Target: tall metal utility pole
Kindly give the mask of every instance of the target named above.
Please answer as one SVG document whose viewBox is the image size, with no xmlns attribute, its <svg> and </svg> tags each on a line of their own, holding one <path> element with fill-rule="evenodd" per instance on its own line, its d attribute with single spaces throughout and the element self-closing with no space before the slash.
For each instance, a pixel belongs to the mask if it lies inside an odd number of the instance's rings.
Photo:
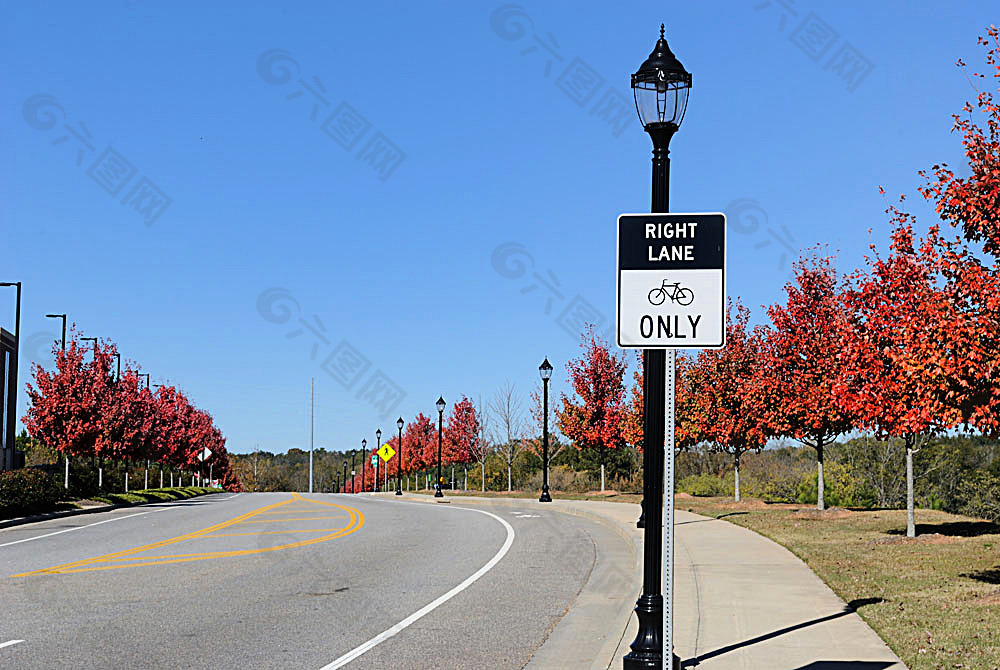
<svg viewBox="0 0 1000 670">
<path fill-rule="evenodd" d="M 314 378 L 311 378 L 310 414 L 310 438 L 309 461 L 309 479 L 308 492 L 313 494 L 313 438 L 314 394 Z"/>
</svg>

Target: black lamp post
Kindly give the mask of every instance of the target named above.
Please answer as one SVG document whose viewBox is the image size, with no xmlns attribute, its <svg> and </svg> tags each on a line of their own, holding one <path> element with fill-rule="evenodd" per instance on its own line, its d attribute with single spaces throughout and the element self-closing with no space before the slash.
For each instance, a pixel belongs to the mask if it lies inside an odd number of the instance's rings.
<svg viewBox="0 0 1000 670">
<path fill-rule="evenodd" d="M 137 377 L 142 378 L 140 377 L 145 377 L 146 379 L 146 390 L 149 391 L 150 387 L 150 373 L 137 373 Z"/>
<path fill-rule="evenodd" d="M 356 470 L 355 469 L 355 456 L 356 450 L 352 449 L 351 452 L 351 494 L 355 493 L 355 486 L 354 482 Z"/>
<path fill-rule="evenodd" d="M 439 413 L 438 449 L 437 462 L 437 476 L 435 486 L 436 491 L 433 497 L 444 497 L 441 488 L 441 454 L 442 440 L 443 418 L 443 411 L 446 405 L 443 397 L 440 397 L 436 403 L 436 407 Z"/>
<path fill-rule="evenodd" d="M 367 456 L 366 443 L 367 445 L 366 439 L 362 439 L 362 475 L 361 488 L 363 493 L 366 490 L 365 487 L 366 486 L 365 481 L 366 463 L 368 455 Z"/>
<path fill-rule="evenodd" d="M 65 352 L 66 344 L 66 336 L 67 318 L 67 314 L 45 314 L 46 318 L 59 318 L 62 320 L 61 331 L 61 349 Z"/>
<path fill-rule="evenodd" d="M 121 365 L 121 357 L 119 352 L 115 352 L 116 362 L 116 371 L 117 369 L 115 381 L 120 381 Z"/>
<path fill-rule="evenodd" d="M 624 670 L 663 668 L 664 653 L 671 654 L 674 668 L 680 668 L 679 658 L 663 647 L 663 596 L 661 592 L 664 450 L 666 431 L 675 427 L 665 425 L 667 364 L 668 351 L 660 349 L 643 349 L 643 414 L 644 528 L 643 589 L 635 609 L 639 623 L 639 632 L 623 662 Z M 660 37 L 650 55 L 630 78 L 639 119 L 653 142 L 652 195 L 652 212 L 659 213 L 669 211 L 669 142 L 683 120 L 692 83 L 692 77 L 670 50 L 661 24 Z M 673 375 L 674 352 L 670 350 L 670 374 Z M 672 448 L 668 457 L 673 458 Z"/>
<path fill-rule="evenodd" d="M 8 392 L 4 389 L 0 389 L 0 400 L 6 391 L 7 410 L 3 415 L 5 425 L 0 426 L 0 431 L 4 431 L 3 442 L 5 446 L 4 452 L 0 457 L 0 470 L 13 470 L 15 463 L 15 440 L 14 431 L 18 382 L 18 363 L 19 359 L 22 282 L 0 282 L 0 287 L 16 287 L 16 293 L 14 344 L 14 349 L 8 370 L 8 388 L 14 392 Z"/>
<path fill-rule="evenodd" d="M 378 491 L 378 483 L 379 485 L 378 476 L 378 470 L 380 463 L 380 459 L 376 458 L 375 462 L 373 492 Z M 382 433 L 380 428 L 376 430 L 377 443 L 376 454 L 380 448 L 381 435 Z"/>
<path fill-rule="evenodd" d="M 343 477 L 342 479 L 343 483 L 344 493 L 347 493 L 346 487 L 347 477 L 347 462 L 345 457 L 343 464 Z"/>
<path fill-rule="evenodd" d="M 402 432 L 404 425 L 404 421 L 401 417 L 397 419 L 398 435 L 398 443 L 399 451 L 397 463 L 397 485 L 395 495 L 402 495 L 401 482 L 401 468 L 403 456 L 402 437 Z"/>
<path fill-rule="evenodd" d="M 542 364 L 539 367 L 540 375 L 543 381 L 543 484 L 539 502 L 551 502 L 548 483 L 548 446 L 549 442 L 548 429 L 548 384 L 552 374 L 553 368 L 546 357 Z"/>
</svg>

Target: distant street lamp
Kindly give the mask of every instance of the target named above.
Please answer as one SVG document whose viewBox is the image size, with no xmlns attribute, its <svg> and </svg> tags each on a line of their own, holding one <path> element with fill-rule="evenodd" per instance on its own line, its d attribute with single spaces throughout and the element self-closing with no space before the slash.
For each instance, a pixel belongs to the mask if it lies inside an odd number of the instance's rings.
<svg viewBox="0 0 1000 670">
<path fill-rule="evenodd" d="M 543 484 L 539 502 L 551 502 L 548 483 L 548 447 L 549 443 L 548 428 L 548 384 L 552 374 L 553 368 L 546 357 L 543 362 L 539 367 L 540 376 L 543 381 Z"/>
<path fill-rule="evenodd" d="M 66 336 L 67 318 L 67 314 L 45 314 L 46 318 L 59 318 L 62 320 L 61 333 L 61 349 L 65 352 L 66 344 Z"/>
<path fill-rule="evenodd" d="M 93 343 L 94 356 L 94 360 L 96 360 L 97 350 L 97 345 L 98 337 L 80 337 L 81 342 L 88 341 L 92 341 Z"/>
<path fill-rule="evenodd" d="M 397 463 L 397 485 L 395 495 L 402 495 L 401 482 L 401 470 L 403 455 L 402 436 L 402 432 L 404 425 L 404 420 L 400 417 L 397 421 L 398 433 L 399 437 L 398 442 L 399 451 Z"/>
<path fill-rule="evenodd" d="M 361 488 L 364 493 L 366 489 L 365 479 L 366 463 L 368 455 L 367 456 L 366 443 L 367 445 L 366 439 L 362 439 L 362 475 Z"/>
<path fill-rule="evenodd" d="M 117 363 L 116 364 L 116 370 L 117 370 L 116 374 L 115 381 L 120 381 L 121 367 L 121 357 L 119 352 L 117 352 L 113 355 L 115 355 Z"/>
<path fill-rule="evenodd" d="M 343 464 L 343 476 L 342 481 L 343 483 L 344 493 L 347 493 L 346 487 L 347 477 L 347 462 L 345 457 Z"/>
<path fill-rule="evenodd" d="M 378 492 L 378 474 L 380 463 L 380 459 L 376 458 L 375 461 L 374 477 L 373 488 L 373 492 Z M 376 454 L 380 448 L 381 435 L 382 433 L 380 427 L 376 432 L 377 441 Z"/>
<path fill-rule="evenodd" d="M 443 414 L 446 404 L 442 396 L 436 403 L 436 407 L 439 413 L 438 449 L 437 460 L 437 477 L 435 485 L 436 491 L 434 497 L 444 497 L 441 487 L 441 457 L 442 441 L 443 419 Z"/>
<path fill-rule="evenodd" d="M 22 286 L 21 282 L 0 282 L 0 287 L 16 287 L 14 348 L 7 373 L 8 377 L 8 389 L 0 389 L 0 398 L 6 397 L 7 402 L 6 411 L 1 413 L 4 418 L 4 425 L 0 425 L 0 429 L 3 433 L 4 452 L 0 458 L 0 470 L 14 470 L 15 452 L 15 442 L 14 431 L 18 382 L 17 378 L 20 343 L 21 304 Z M 8 392 L 9 388 L 14 392 Z"/>
<path fill-rule="evenodd" d="M 351 452 L 351 494 L 355 493 L 355 484 L 354 482 L 356 474 L 355 465 L 355 460 L 356 450 L 352 449 Z"/>
<path fill-rule="evenodd" d="M 664 474 L 665 457 L 673 458 L 673 425 L 666 425 L 666 387 L 668 378 L 673 383 L 675 350 L 647 349 L 643 351 L 643 520 L 644 524 L 643 588 L 635 608 L 639 626 L 638 633 L 623 661 L 623 670 L 635 670 L 666 667 L 680 668 L 679 659 L 672 653 L 672 630 L 664 630 L 664 597 L 661 593 L 661 573 L 663 559 L 672 564 L 672 543 L 667 556 L 663 556 L 663 532 L 673 533 L 673 518 L 663 519 Z M 644 129 L 650 136 L 653 146 L 651 211 L 655 213 L 669 212 L 669 142 L 683 121 L 693 78 L 671 51 L 664 36 L 664 28 L 661 23 L 660 36 L 652 52 L 631 78 L 636 108 Z M 671 607 L 672 583 L 666 583 L 667 605 Z M 665 444 L 671 445 L 669 454 L 665 453 Z M 673 662 L 663 663 L 669 657 Z M 672 496 L 672 490 L 665 493 Z"/>
</svg>

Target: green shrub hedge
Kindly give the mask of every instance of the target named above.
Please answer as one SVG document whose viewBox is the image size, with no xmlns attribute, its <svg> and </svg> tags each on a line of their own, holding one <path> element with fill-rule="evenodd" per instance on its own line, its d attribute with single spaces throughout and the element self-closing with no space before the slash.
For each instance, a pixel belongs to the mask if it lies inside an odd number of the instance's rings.
<svg viewBox="0 0 1000 670">
<path fill-rule="evenodd" d="M 32 468 L 0 472 L 0 518 L 19 516 L 52 509 L 65 497 L 65 490 L 57 484 L 53 477 L 42 471 Z"/>
</svg>

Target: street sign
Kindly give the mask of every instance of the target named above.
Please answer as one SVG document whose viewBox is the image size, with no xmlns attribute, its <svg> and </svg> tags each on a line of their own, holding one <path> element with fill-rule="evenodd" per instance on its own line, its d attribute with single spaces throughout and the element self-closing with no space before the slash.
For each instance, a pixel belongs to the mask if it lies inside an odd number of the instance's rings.
<svg viewBox="0 0 1000 670">
<path fill-rule="evenodd" d="M 666 349 L 723 347 L 725 343 L 726 286 L 725 281 L 726 221 L 723 213 L 680 213 L 648 214 L 623 214 L 618 217 L 617 343 L 620 348 Z"/>
<path fill-rule="evenodd" d="M 378 455 L 376 454 L 372 454 L 371 459 L 371 464 L 372 466 L 376 466 L 378 461 Z"/>
<path fill-rule="evenodd" d="M 381 447 L 377 452 L 378 456 L 382 458 L 382 460 L 388 462 L 397 452 L 388 444 Z"/>
<path fill-rule="evenodd" d="M 207 460 L 213 452 L 206 447 L 199 455 L 199 460 L 203 461 Z"/>
</svg>

